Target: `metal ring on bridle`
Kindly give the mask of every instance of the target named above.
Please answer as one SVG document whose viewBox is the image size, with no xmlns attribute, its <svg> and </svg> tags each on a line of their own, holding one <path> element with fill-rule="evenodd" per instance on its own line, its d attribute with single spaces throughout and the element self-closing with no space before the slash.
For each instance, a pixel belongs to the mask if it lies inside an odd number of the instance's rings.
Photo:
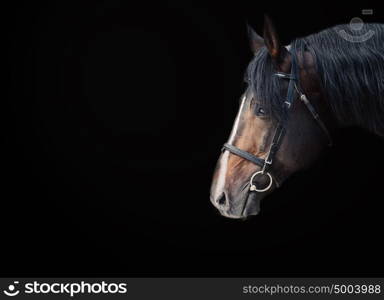
<svg viewBox="0 0 384 300">
<path fill-rule="evenodd" d="M 250 191 L 263 192 L 264 192 L 270 189 L 272 185 L 273 181 L 273 179 L 269 172 L 257 171 L 252 176 L 250 180 Z M 269 179 L 269 183 L 268 186 L 262 189 L 258 189 L 254 183 L 253 185 L 253 180 L 256 175 L 259 175 L 257 174 L 267 175 Z"/>
</svg>

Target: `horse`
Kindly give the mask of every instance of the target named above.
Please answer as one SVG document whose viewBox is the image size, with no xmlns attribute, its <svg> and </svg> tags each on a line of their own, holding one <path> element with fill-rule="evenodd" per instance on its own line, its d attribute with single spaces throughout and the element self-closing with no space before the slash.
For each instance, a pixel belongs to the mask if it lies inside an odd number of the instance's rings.
<svg viewBox="0 0 384 300">
<path fill-rule="evenodd" d="M 364 24 L 361 38 L 346 38 L 357 34 L 351 24 L 338 25 L 293 41 L 287 46 L 282 45 L 274 25 L 269 17 L 265 15 L 263 37 L 259 36 L 252 28 L 248 26 L 248 35 L 251 49 L 254 55 L 245 72 L 246 88 L 240 99 L 240 107 L 228 140 L 224 145 L 214 172 L 210 193 L 210 200 L 224 217 L 242 219 L 259 214 L 261 200 L 278 188 L 295 172 L 309 168 L 332 143 L 332 139 L 341 128 L 352 126 L 359 126 L 379 136 L 384 137 L 384 24 Z"/>
</svg>

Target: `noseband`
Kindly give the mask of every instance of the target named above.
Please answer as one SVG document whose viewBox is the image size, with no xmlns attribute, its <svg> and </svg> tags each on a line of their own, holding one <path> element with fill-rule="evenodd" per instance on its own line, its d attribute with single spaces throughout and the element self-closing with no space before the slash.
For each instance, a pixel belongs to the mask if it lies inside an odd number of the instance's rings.
<svg viewBox="0 0 384 300">
<path fill-rule="evenodd" d="M 265 159 L 257 157 L 251 153 L 240 149 L 228 143 L 223 144 L 222 151 L 226 150 L 261 167 L 261 170 L 254 173 L 250 179 L 250 191 L 259 192 L 267 192 L 271 187 L 273 182 L 273 178 L 268 170 L 272 167 L 273 160 L 279 148 L 281 142 L 286 132 L 287 117 L 285 117 L 277 126 L 267 155 Z M 275 73 L 274 75 L 280 78 L 289 80 L 289 84 L 286 99 L 283 104 L 284 116 L 287 116 L 290 109 L 295 99 L 295 92 L 299 94 L 299 99 L 303 102 L 314 119 L 316 121 L 327 137 L 329 141 L 328 145 L 332 146 L 332 140 L 330 134 L 322 120 L 320 118 L 313 105 L 309 101 L 306 96 L 299 88 L 299 80 L 297 59 L 295 54 L 291 49 L 291 70 L 290 74 L 279 72 Z M 253 182 L 255 177 L 265 175 L 268 179 L 268 185 L 264 188 L 257 188 Z"/>
</svg>

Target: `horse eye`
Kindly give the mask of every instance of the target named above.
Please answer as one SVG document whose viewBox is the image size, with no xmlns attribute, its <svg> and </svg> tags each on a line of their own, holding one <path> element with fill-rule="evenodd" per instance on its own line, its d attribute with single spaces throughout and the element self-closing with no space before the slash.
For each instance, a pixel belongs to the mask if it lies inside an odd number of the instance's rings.
<svg viewBox="0 0 384 300">
<path fill-rule="evenodd" d="M 257 115 L 265 115 L 265 110 L 264 109 L 260 107 L 260 108 L 257 109 Z"/>
</svg>

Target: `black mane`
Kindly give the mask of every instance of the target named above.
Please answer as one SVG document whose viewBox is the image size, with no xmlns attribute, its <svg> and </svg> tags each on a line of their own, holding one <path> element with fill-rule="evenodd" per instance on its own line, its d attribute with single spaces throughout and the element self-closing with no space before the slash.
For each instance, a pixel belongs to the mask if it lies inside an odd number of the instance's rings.
<svg viewBox="0 0 384 300">
<path fill-rule="evenodd" d="M 358 125 L 368 129 L 377 134 L 384 136 L 384 24 L 365 24 L 360 32 L 355 31 L 348 25 L 340 25 L 303 38 L 296 39 L 291 44 L 292 50 L 298 55 L 310 50 L 315 59 L 317 71 L 325 94 L 334 116 L 342 125 Z M 281 80 L 272 75 L 275 71 L 269 55 L 264 46 L 256 55 L 247 68 L 247 81 L 258 99 L 265 108 L 274 118 L 279 119 L 283 117 L 282 103 Z M 364 42 L 352 42 L 345 39 L 341 36 L 340 31 L 344 32 L 352 36 L 363 35 L 371 30 L 375 34 Z"/>
</svg>

